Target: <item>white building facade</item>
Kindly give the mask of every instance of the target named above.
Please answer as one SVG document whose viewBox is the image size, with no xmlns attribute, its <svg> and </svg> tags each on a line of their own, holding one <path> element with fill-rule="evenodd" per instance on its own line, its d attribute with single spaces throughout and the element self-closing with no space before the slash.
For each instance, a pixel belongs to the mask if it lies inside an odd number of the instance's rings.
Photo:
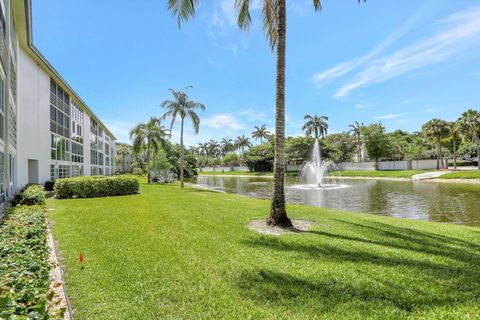
<svg viewBox="0 0 480 320">
<path fill-rule="evenodd" d="M 115 137 L 93 112 L 34 46 L 32 42 L 31 17 L 31 0 L 0 0 L 0 156 L 0 199 L 2 203 L 15 192 L 28 183 L 42 183 L 60 178 L 85 175 L 109 175 L 115 173 L 114 154 Z"/>
</svg>

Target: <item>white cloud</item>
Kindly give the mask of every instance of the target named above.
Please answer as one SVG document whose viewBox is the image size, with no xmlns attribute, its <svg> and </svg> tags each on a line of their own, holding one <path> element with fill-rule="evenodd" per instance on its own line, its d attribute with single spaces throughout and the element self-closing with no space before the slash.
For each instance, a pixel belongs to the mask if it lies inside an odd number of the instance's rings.
<svg viewBox="0 0 480 320">
<path fill-rule="evenodd" d="M 354 107 L 357 109 L 365 109 L 370 108 L 373 106 L 369 104 L 365 104 L 359 103 L 361 104 L 356 104 Z"/>
<path fill-rule="evenodd" d="M 216 114 L 209 118 L 205 118 L 201 120 L 201 124 L 217 129 L 220 129 L 225 128 L 235 130 L 239 130 L 244 128 L 244 125 L 237 120 L 237 119 L 230 115 L 224 114 Z"/>
<path fill-rule="evenodd" d="M 102 122 L 106 125 L 109 130 L 114 134 L 117 139 L 118 142 L 130 143 L 129 133 L 132 128 L 137 124 L 135 123 L 126 121 L 112 120 L 103 120 Z"/>
<path fill-rule="evenodd" d="M 245 117 L 250 121 L 260 121 L 258 120 L 264 121 L 265 119 L 265 115 L 263 112 L 259 112 L 253 109 L 247 109 L 240 111 L 238 114 L 243 117 Z"/>
<path fill-rule="evenodd" d="M 355 75 L 354 78 L 337 90 L 334 97 L 341 98 L 346 96 L 354 89 L 374 83 L 379 83 L 398 76 L 414 71 L 423 67 L 444 61 L 469 46 L 478 45 L 480 36 L 480 7 L 464 12 L 453 14 L 444 19 L 437 21 L 436 26 L 441 26 L 442 28 L 439 32 L 429 37 L 416 42 L 399 50 L 388 56 L 378 58 L 368 63 L 363 70 Z"/>
<path fill-rule="evenodd" d="M 397 118 L 402 116 L 405 114 L 386 114 L 388 115 L 377 116 L 376 119 L 383 120 L 385 120 Z"/>
</svg>

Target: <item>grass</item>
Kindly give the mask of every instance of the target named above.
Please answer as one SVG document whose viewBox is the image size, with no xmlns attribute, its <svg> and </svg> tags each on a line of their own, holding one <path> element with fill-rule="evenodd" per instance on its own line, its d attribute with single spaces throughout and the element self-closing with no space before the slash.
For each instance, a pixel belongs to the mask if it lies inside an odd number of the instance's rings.
<svg viewBox="0 0 480 320">
<path fill-rule="evenodd" d="M 76 319 L 310 319 L 314 318 L 331 319 L 475 319 L 480 317 L 480 230 L 472 227 L 423 222 L 360 214 L 354 214 L 297 205 L 288 205 L 290 217 L 314 220 L 319 224 L 309 232 L 278 237 L 260 235 L 247 229 L 247 224 L 253 219 L 264 219 L 269 210 L 269 201 L 253 199 L 189 188 L 182 190 L 176 185 L 147 185 L 142 183 L 140 195 L 92 199 L 48 200 L 49 214 L 64 262 L 67 290 L 72 301 Z M 79 252 L 85 252 L 84 268 L 79 263 Z"/>
<path fill-rule="evenodd" d="M 372 177 L 393 178 L 410 178 L 414 175 L 424 173 L 432 170 L 399 170 L 397 171 L 338 171 L 333 174 L 334 175 L 348 177 Z"/>
<path fill-rule="evenodd" d="M 467 170 L 465 171 L 461 171 L 448 173 L 439 177 L 439 179 L 480 179 L 480 170 Z"/>
</svg>

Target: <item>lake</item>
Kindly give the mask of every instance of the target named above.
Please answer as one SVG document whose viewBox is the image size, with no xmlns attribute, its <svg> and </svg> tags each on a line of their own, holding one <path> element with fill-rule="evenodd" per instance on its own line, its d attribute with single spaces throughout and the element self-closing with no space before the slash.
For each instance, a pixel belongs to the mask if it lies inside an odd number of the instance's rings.
<svg viewBox="0 0 480 320">
<path fill-rule="evenodd" d="M 359 212 L 427 221 L 462 224 L 480 227 L 480 184 L 463 184 L 378 180 L 353 180 L 343 179 L 328 181 L 336 186 L 324 189 L 299 187 L 296 178 L 286 178 L 286 198 L 287 202 L 340 210 L 351 212 Z M 262 177 L 233 177 L 211 176 L 198 176 L 190 181 L 200 186 L 219 191 L 234 193 L 256 198 L 270 198 L 272 190 L 273 179 Z"/>
</svg>

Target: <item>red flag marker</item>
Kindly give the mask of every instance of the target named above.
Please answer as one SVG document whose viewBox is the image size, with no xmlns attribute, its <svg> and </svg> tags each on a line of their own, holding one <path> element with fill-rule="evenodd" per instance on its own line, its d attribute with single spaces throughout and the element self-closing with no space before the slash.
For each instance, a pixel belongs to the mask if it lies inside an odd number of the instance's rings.
<svg viewBox="0 0 480 320">
<path fill-rule="evenodd" d="M 83 265 L 84 260 L 84 256 L 83 252 L 81 252 L 79 257 L 80 263 L 82 263 Z"/>
</svg>

